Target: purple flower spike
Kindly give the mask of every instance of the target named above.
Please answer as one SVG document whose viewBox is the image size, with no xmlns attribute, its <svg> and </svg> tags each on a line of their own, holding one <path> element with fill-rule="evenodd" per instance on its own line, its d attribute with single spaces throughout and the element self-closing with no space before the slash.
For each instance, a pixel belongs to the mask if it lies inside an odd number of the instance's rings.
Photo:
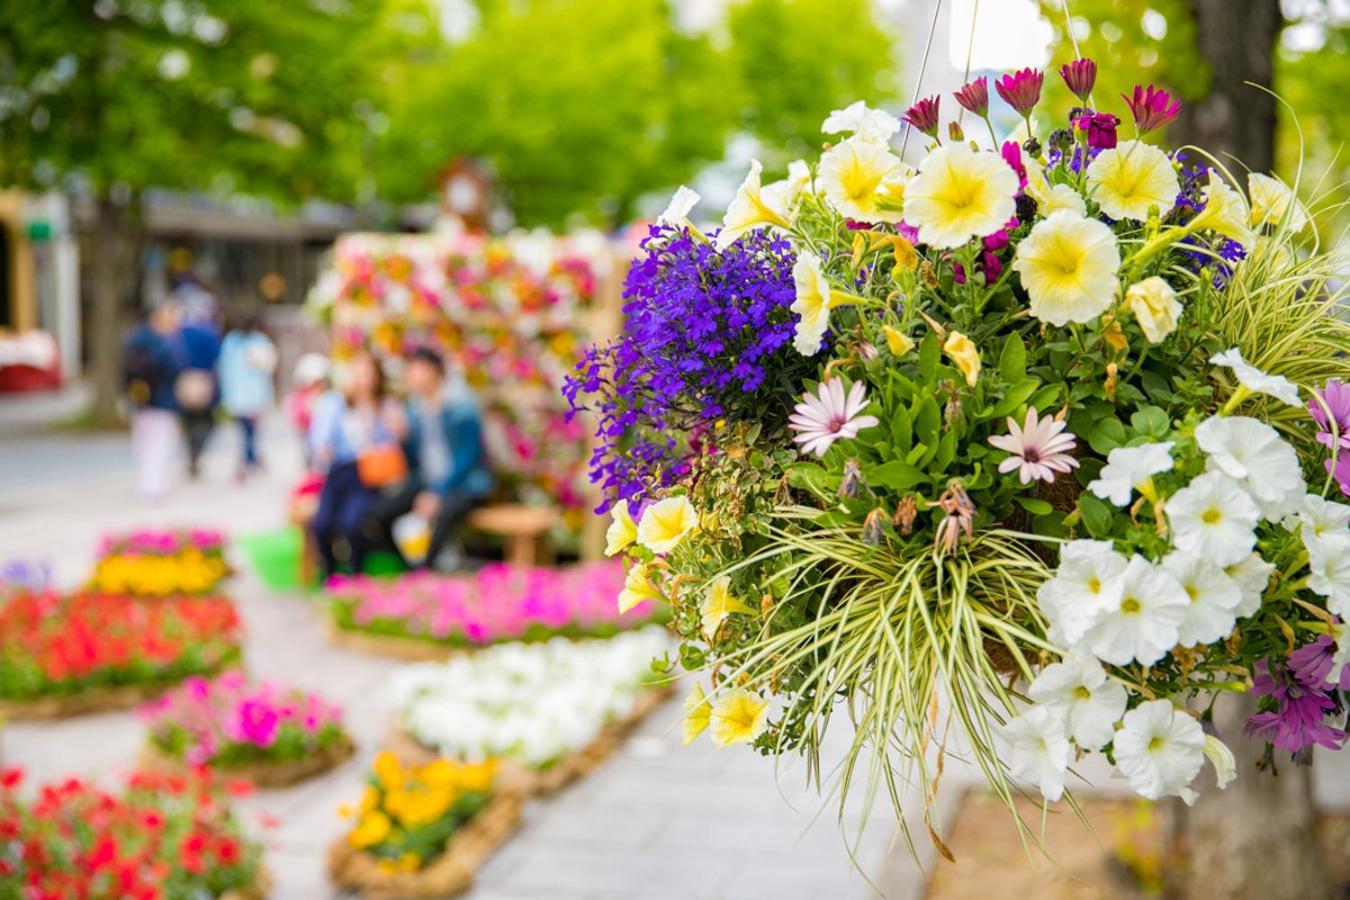
<svg viewBox="0 0 1350 900">
<path fill-rule="evenodd" d="M 968 111 L 982 118 L 986 116 L 988 112 L 989 99 L 987 77 L 982 76 L 966 84 L 953 95 L 959 104 Z"/>
<path fill-rule="evenodd" d="M 1122 94 L 1131 111 L 1140 135 L 1168 125 L 1178 117 L 1181 107 L 1181 99 L 1174 99 L 1167 91 L 1159 89 L 1150 84 L 1146 87 L 1139 85 L 1135 85 L 1132 97 Z"/>
<path fill-rule="evenodd" d="M 1043 83 L 1043 72 L 1029 68 L 1006 75 L 994 83 L 999 96 L 1023 117 L 1028 117 L 1039 101 Z"/>
<path fill-rule="evenodd" d="M 923 133 L 936 138 L 940 122 L 939 110 L 940 102 L 940 94 L 920 100 L 908 109 L 902 119 Z"/>
<path fill-rule="evenodd" d="M 1317 439 L 1327 447 L 1333 447 L 1338 440 L 1341 449 L 1350 449 L 1350 386 L 1337 379 L 1333 379 L 1328 381 L 1320 392 L 1315 392 L 1308 405 L 1310 415 L 1317 422 L 1321 429 Z M 1337 438 L 1333 439 L 1332 425 L 1333 421 Z"/>
<path fill-rule="evenodd" d="M 1097 68 L 1094 60 L 1081 58 L 1066 64 L 1059 69 L 1059 73 L 1070 91 L 1084 104 L 1089 103 L 1089 96 L 1093 89 L 1097 73 Z"/>
<path fill-rule="evenodd" d="M 1087 141 L 1090 148 L 1097 149 L 1105 149 L 1114 148 L 1117 144 L 1117 128 L 1120 123 L 1118 116 L 1107 113 L 1095 113 L 1076 117 L 1073 121 L 1075 126 L 1087 133 Z"/>
</svg>

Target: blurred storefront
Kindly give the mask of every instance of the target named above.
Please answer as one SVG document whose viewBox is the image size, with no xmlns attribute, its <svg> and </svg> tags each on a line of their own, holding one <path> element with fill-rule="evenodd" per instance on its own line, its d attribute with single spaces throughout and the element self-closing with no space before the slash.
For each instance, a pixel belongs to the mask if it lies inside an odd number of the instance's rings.
<svg viewBox="0 0 1350 900">
<path fill-rule="evenodd" d="M 68 202 L 58 193 L 28 194 L 17 191 L 0 191 L 0 392 L 53 388 L 76 376 L 80 369 L 79 248 L 71 226 Z"/>
</svg>

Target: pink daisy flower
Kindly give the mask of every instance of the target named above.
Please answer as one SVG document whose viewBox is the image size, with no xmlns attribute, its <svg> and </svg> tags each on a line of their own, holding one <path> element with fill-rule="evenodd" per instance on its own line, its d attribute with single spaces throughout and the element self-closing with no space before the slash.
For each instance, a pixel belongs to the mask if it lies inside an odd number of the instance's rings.
<svg viewBox="0 0 1350 900">
<path fill-rule="evenodd" d="M 1020 426 L 1011 416 L 1006 419 L 1010 434 L 990 437 L 989 444 L 1012 454 L 997 467 L 1000 474 L 1018 470 L 1021 483 L 1025 485 L 1034 480 L 1054 482 L 1056 472 L 1065 473 L 1079 466 L 1078 461 L 1070 454 L 1077 444 L 1074 434 L 1065 432 L 1066 423 L 1049 416 L 1039 419 L 1035 407 L 1027 409 L 1024 423 Z"/>
<path fill-rule="evenodd" d="M 855 382 L 846 397 L 842 379 L 833 378 L 819 386 L 817 394 L 805 393 L 802 402 L 795 406 L 794 413 L 789 419 L 791 429 L 800 433 L 793 440 L 801 445 L 801 453 L 813 453 L 822 458 L 836 440 L 854 438 L 861 429 L 876 426 L 880 421 L 873 415 L 857 415 L 867 404 L 865 388 L 861 382 Z"/>
</svg>

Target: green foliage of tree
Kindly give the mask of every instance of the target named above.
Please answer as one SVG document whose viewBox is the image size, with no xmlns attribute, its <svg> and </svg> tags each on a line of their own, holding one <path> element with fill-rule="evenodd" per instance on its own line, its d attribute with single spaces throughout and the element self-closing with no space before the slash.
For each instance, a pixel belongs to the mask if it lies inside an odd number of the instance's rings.
<svg viewBox="0 0 1350 900">
<path fill-rule="evenodd" d="M 1276 58 L 1276 90 L 1289 104 L 1292 110 L 1281 107 L 1277 150 L 1278 170 L 1292 179 L 1303 162 L 1300 191 L 1306 197 L 1327 189 L 1339 184 L 1344 197 L 1344 184 L 1350 176 L 1350 160 L 1346 146 L 1350 139 L 1350 108 L 1343 96 L 1350 79 L 1350 22 L 1328 27 L 1325 32 L 1325 42 L 1320 48 L 1299 52 L 1282 48 Z M 1340 210 L 1336 218 L 1344 218 L 1344 210 Z"/>
<path fill-rule="evenodd" d="M 861 98 L 876 106 L 897 96 L 900 70 L 895 39 L 878 22 L 872 0 L 744 0 L 730 8 L 727 23 L 732 43 L 732 56 L 744 93 L 743 124 L 772 148 L 782 148 L 784 159 L 800 156 L 821 142 L 820 125 L 828 111 Z"/>
</svg>

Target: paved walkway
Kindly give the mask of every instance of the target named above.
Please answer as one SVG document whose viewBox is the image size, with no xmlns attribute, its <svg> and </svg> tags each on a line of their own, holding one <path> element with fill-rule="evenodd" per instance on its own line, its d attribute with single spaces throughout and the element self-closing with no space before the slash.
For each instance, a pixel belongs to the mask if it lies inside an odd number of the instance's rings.
<svg viewBox="0 0 1350 900">
<path fill-rule="evenodd" d="M 613 759 L 557 797 L 529 805 L 522 830 L 489 862 L 471 895 L 475 900 L 533 898 L 862 898 L 876 895 L 862 874 L 851 865 L 834 808 L 803 789 L 802 767 L 780 774 L 780 789 L 771 763 L 742 748 L 716 752 L 706 741 L 686 751 L 678 737 L 679 701 L 659 710 Z M 0 419 L 0 556 L 51 559 L 60 585 L 75 586 L 87 574 L 98 538 L 108 529 L 203 523 L 237 534 L 274 528 L 283 523 L 286 490 L 298 471 L 298 453 L 280 423 L 264 435 L 268 475 L 238 486 L 230 477 L 236 436 L 227 432 L 216 436 L 200 483 L 180 485 L 164 504 L 148 508 L 132 494 L 125 436 L 15 434 Z M 320 900 L 334 896 L 323 869 L 326 847 L 342 830 L 336 807 L 355 798 L 367 763 L 388 728 L 389 712 L 380 701 L 381 688 L 398 663 L 331 648 L 324 640 L 319 610 L 306 597 L 273 595 L 236 555 L 239 573 L 227 588 L 239 605 L 247 631 L 245 663 L 251 674 L 322 691 L 343 705 L 361 751 L 356 760 L 331 774 L 290 789 L 267 792 L 246 801 L 250 814 L 272 813 L 282 824 L 267 834 L 268 862 L 277 883 L 274 897 L 284 900 Z M 75 773 L 111 778 L 130 769 L 144 735 L 134 713 L 85 716 L 54 723 L 13 723 L 3 733 L 3 759 L 26 767 L 39 780 Z M 855 850 L 860 867 L 891 898 L 918 897 L 922 882 L 902 847 L 892 847 L 890 820 L 881 810 Z M 845 833 L 855 836 L 861 817 L 854 811 L 842 820 Z"/>
</svg>

